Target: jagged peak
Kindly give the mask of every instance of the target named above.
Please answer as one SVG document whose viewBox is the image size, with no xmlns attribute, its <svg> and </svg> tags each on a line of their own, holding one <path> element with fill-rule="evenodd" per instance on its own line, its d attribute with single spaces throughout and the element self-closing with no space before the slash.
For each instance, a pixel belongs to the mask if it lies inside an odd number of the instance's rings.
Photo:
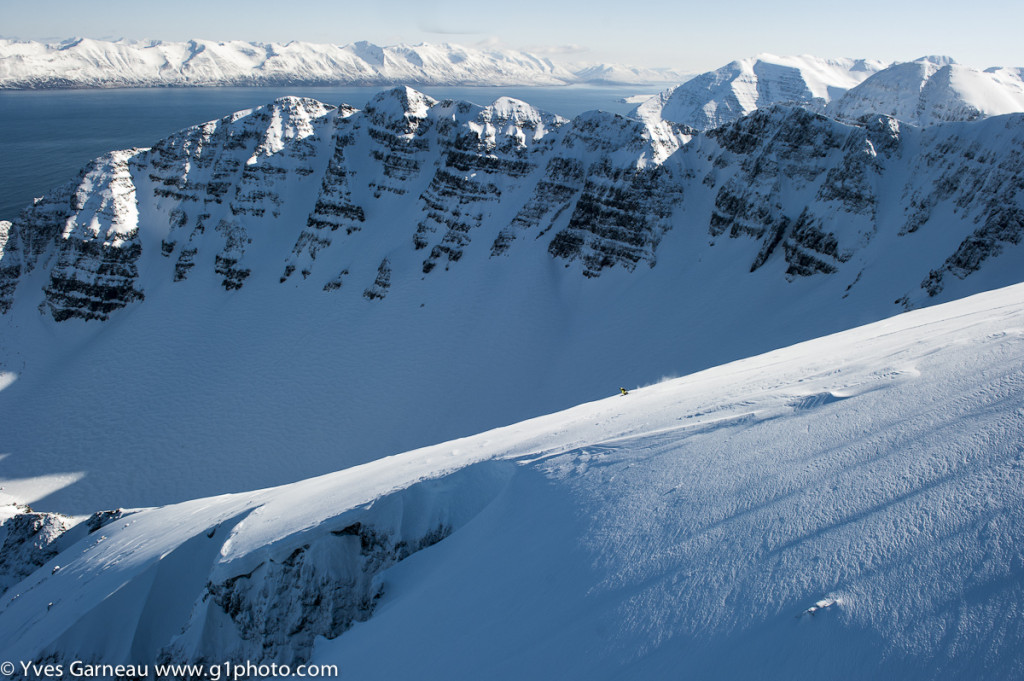
<svg viewBox="0 0 1024 681">
<path fill-rule="evenodd" d="M 82 238 L 97 238 L 118 247 L 125 241 L 133 238 L 138 229 L 134 184 L 126 181 L 129 177 L 128 161 L 146 150 L 141 148 L 112 151 L 92 161 L 86 168 L 78 190 L 77 209 L 74 214 L 64 225 L 62 237 L 66 239 L 76 232 Z"/>
<path fill-rule="evenodd" d="M 425 119 L 429 110 L 439 101 L 406 85 L 394 87 L 383 91 L 374 96 L 366 106 L 366 110 L 384 117 Z"/>
<path fill-rule="evenodd" d="M 258 156 L 267 156 L 275 154 L 282 150 L 289 141 L 305 137 L 313 132 L 313 121 L 334 111 L 338 108 L 315 99 L 292 96 L 285 96 L 256 109 L 268 116 L 269 122 L 262 134 L 263 139 L 255 152 L 251 163 Z"/>
<path fill-rule="evenodd" d="M 492 145 L 498 142 L 499 137 L 514 139 L 518 147 L 526 146 L 530 140 L 539 140 L 553 130 L 569 122 L 565 118 L 540 110 L 526 102 L 509 97 L 501 97 L 487 107 L 480 107 L 463 102 L 451 104 L 461 111 L 473 115 L 472 119 L 462 119 L 475 133 Z"/>
<path fill-rule="evenodd" d="M 275 99 L 264 107 L 271 109 L 275 109 L 285 111 L 300 111 L 325 113 L 338 108 L 337 106 L 325 103 L 313 98 L 291 95 L 287 95 Z"/>
<path fill-rule="evenodd" d="M 541 112 L 536 108 L 522 100 L 506 96 L 502 96 L 497 99 L 490 105 L 486 109 L 490 111 L 495 115 L 505 119 L 509 119 L 513 118 L 527 120 L 539 120 Z"/>
<path fill-rule="evenodd" d="M 573 118 L 571 122 L 575 128 L 583 128 L 596 129 L 602 127 L 616 128 L 621 129 L 630 128 L 641 129 L 642 123 L 632 118 L 616 113 L 600 110 L 590 110 L 582 113 Z"/>
<path fill-rule="evenodd" d="M 632 117 L 601 110 L 591 110 L 578 115 L 570 122 L 573 132 L 587 137 L 599 134 L 624 145 L 632 141 L 665 141 L 665 135 L 680 136 L 692 136 L 695 131 L 682 125 L 664 121 Z"/>
<path fill-rule="evenodd" d="M 927 55 L 918 58 L 913 61 L 918 62 L 925 62 L 933 64 L 940 67 L 954 65 L 959 63 L 951 57 L 943 55 Z"/>
<path fill-rule="evenodd" d="M 735 153 L 748 153 L 757 146 L 780 136 L 789 145 L 804 145 L 808 138 L 820 135 L 830 136 L 834 135 L 845 136 L 853 126 L 796 105 L 776 104 L 771 106 L 756 110 L 745 116 L 707 132 L 708 137 L 715 139 L 725 148 Z"/>
<path fill-rule="evenodd" d="M 753 126 L 759 127 L 764 125 L 766 121 L 780 121 L 791 120 L 803 122 L 815 121 L 828 125 L 833 124 L 846 127 L 850 126 L 798 105 L 783 103 L 777 103 L 756 110 L 745 116 L 721 126 L 740 129 Z"/>
<path fill-rule="evenodd" d="M 623 116 L 619 114 L 596 110 L 582 113 L 576 117 L 567 125 L 568 131 L 564 141 L 572 148 L 579 142 L 586 151 L 604 150 L 617 159 L 616 163 L 642 168 L 651 163 L 659 165 L 683 142 L 665 122 L 653 123 Z"/>
<path fill-rule="evenodd" d="M 646 123 L 617 114 L 600 111 L 589 111 L 575 117 L 568 125 L 568 133 L 564 139 L 571 146 L 579 140 L 588 151 L 613 150 L 630 164 L 637 163 L 638 152 L 651 139 L 650 128 Z"/>
<path fill-rule="evenodd" d="M 510 97 L 504 96 L 497 99 L 490 105 L 485 107 L 481 115 L 491 122 L 511 122 L 518 125 L 527 124 L 543 124 L 547 126 L 555 126 L 567 123 L 568 119 L 542 110 L 524 101 Z"/>
</svg>

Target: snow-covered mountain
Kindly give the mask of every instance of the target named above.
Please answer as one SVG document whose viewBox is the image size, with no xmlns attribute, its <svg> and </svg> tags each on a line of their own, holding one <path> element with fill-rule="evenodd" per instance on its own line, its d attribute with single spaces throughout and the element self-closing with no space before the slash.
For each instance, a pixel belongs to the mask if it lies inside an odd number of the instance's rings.
<svg viewBox="0 0 1024 681">
<path fill-rule="evenodd" d="M 293 97 L 184 130 L 146 150 L 118 151 L 99 159 L 0 229 L 1 409 L 5 415 L 1 484 L 18 500 L 64 511 L 159 504 L 294 481 L 544 413 L 673 374 L 682 374 L 901 312 L 1020 281 L 1024 227 L 1024 115 L 917 128 L 883 116 L 848 125 L 798 107 L 773 106 L 706 133 L 593 111 L 568 122 L 506 97 L 487 107 L 430 98 L 405 87 L 384 92 L 361 111 Z"/>
<path fill-rule="evenodd" d="M 890 65 L 874 60 L 828 60 L 807 56 L 791 57 L 761 56 L 737 61 L 717 70 L 703 74 L 642 103 L 630 115 L 655 123 L 663 120 L 701 130 L 713 129 L 757 110 L 780 104 L 798 105 L 843 120 L 856 122 L 864 116 L 886 115 L 912 125 L 930 125 L 937 122 L 968 121 L 989 116 L 1024 112 L 1024 81 L 1018 68 L 992 68 L 982 71 L 958 64 L 948 57 L 926 57 L 915 61 Z"/>
<path fill-rule="evenodd" d="M 561 85 L 584 82 L 649 83 L 681 82 L 681 75 L 673 71 L 608 65 L 571 70 L 540 56 L 516 50 L 477 49 L 448 44 L 397 45 L 382 47 L 366 42 L 343 45 L 290 42 L 286 44 L 199 40 L 179 42 L 102 41 L 78 38 L 56 43 L 0 39 L 0 89 L 145 87 L 168 86 L 329 85 L 370 85 L 408 83 L 427 85 Z"/>
<path fill-rule="evenodd" d="M 984 117 L 1024 111 L 1024 83 L 1018 69 L 991 69 L 983 71 L 958 64 L 950 58 L 931 56 L 911 62 L 897 64 L 875 74 L 828 105 L 828 114 L 841 119 L 855 120 L 865 115 L 885 114 L 915 125 L 929 125 L 940 122 L 973 120 Z"/>
<path fill-rule="evenodd" d="M 1024 284 L 896 317 L 539 418 L 283 487 L 201 499 L 161 508 L 102 512 L 62 533 L 69 520 L 52 514 L 22 513 L 7 523 L 4 549 L 36 543 L 36 569 L 0 597 L 0 659 L 59 666 L 66 676 L 73 662 L 139 665 L 132 676 L 153 678 L 158 663 L 217 665 L 220 679 L 226 664 L 332 664 L 343 679 L 660 679 L 685 671 L 701 679 L 1010 679 L 1024 676 L 1024 501 L 1024 417 Z"/>
<path fill-rule="evenodd" d="M 733 121 L 756 110 L 778 104 L 802 105 L 817 110 L 823 109 L 826 104 L 886 66 L 883 61 L 858 59 L 824 59 L 810 56 L 781 57 L 763 53 L 755 57 L 735 61 L 719 69 L 699 75 L 639 105 L 632 115 L 647 120 L 667 120 L 699 130 L 708 130 Z"/>
</svg>

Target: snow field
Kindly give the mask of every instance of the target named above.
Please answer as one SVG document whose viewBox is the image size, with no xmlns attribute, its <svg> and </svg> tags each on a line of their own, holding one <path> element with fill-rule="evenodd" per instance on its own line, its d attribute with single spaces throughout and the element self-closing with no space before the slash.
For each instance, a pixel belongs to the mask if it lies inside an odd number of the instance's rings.
<svg viewBox="0 0 1024 681">
<path fill-rule="evenodd" d="M 1024 286 L 1014 286 L 886 320 L 509 426 L 286 486 L 138 511 L 67 548 L 54 575 L 48 565 L 6 593 L 0 603 L 0 657 L 27 659 L 47 654 L 142 662 L 163 650 L 190 657 L 269 650 L 280 661 L 334 662 L 350 678 L 541 678 L 661 678 L 681 671 L 702 678 L 1016 678 L 1024 671 L 1022 604 L 1024 509 Z M 284 590 L 343 582 L 360 574 L 371 600 L 344 631 L 319 630 L 335 639 L 292 637 L 263 648 L 247 626 L 250 612 L 271 617 L 269 632 L 301 615 L 301 599 Z M 231 584 L 239 611 L 221 610 L 205 589 Z M 423 548 L 394 563 L 381 558 L 397 539 Z M 289 557 L 297 556 L 307 581 L 287 581 Z"/>
</svg>

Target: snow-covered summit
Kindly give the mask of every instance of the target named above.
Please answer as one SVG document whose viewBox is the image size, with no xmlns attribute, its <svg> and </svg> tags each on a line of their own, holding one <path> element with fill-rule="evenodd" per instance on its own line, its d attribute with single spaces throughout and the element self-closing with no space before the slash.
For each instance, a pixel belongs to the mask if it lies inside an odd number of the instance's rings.
<svg viewBox="0 0 1024 681">
<path fill-rule="evenodd" d="M 940 67 L 959 64 L 953 57 L 945 55 L 926 55 L 912 61 L 917 62 L 927 62 Z"/>
<path fill-rule="evenodd" d="M 859 59 L 824 59 L 806 55 L 785 57 L 762 53 L 755 57 L 735 61 L 717 70 L 702 74 L 639 105 L 632 114 L 650 121 L 661 119 L 703 130 L 714 128 L 743 116 L 757 109 L 781 103 L 811 106 L 818 109 L 886 66 L 882 61 Z"/>
<path fill-rule="evenodd" d="M 364 110 L 369 117 L 376 122 L 383 123 L 389 120 L 404 120 L 407 134 L 413 134 L 419 122 L 426 118 L 429 110 L 438 101 L 428 96 L 407 86 L 400 86 L 379 93 L 366 104 Z"/>
<path fill-rule="evenodd" d="M 916 61 L 897 64 L 875 74 L 830 104 L 827 110 L 830 115 L 847 120 L 855 120 L 865 115 L 880 114 L 892 116 L 906 123 L 925 126 L 948 121 L 962 121 L 1024 111 L 1024 82 L 1016 69 L 991 69 L 983 71 L 959 64 L 947 57 L 926 57 Z"/>
<path fill-rule="evenodd" d="M 501 97 L 479 112 L 477 122 L 470 123 L 471 127 L 481 126 L 480 130 L 483 136 L 497 144 L 499 137 L 516 140 L 517 144 L 524 146 L 530 141 L 539 141 L 556 128 L 568 123 L 567 119 L 541 110 L 523 101 L 509 97 Z"/>
</svg>

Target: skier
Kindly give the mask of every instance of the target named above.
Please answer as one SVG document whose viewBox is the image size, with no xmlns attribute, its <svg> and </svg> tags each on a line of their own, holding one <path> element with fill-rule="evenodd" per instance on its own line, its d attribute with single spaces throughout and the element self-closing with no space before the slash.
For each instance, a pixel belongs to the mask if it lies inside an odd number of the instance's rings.
<svg viewBox="0 0 1024 681">
<path fill-rule="evenodd" d="M 628 394 L 628 390 L 626 388 L 622 387 L 620 387 L 621 394 L 624 396 Z"/>
</svg>

